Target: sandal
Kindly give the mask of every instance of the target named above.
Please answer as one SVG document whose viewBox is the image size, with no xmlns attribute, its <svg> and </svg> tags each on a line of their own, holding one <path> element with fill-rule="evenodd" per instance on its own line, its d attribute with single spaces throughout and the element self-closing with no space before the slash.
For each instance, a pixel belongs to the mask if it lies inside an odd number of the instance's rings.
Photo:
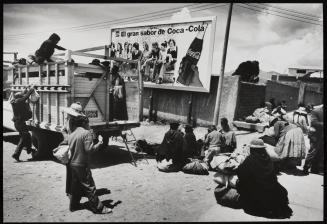
<svg viewBox="0 0 327 224">
<path fill-rule="evenodd" d="M 112 209 L 111 209 L 107 207 L 105 205 L 100 213 L 101 214 L 105 214 L 112 213 Z"/>
</svg>

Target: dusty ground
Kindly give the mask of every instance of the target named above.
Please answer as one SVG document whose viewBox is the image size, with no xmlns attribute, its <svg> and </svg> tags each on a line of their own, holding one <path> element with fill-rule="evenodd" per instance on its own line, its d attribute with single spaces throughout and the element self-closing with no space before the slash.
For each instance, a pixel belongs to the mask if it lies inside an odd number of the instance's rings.
<svg viewBox="0 0 327 224">
<path fill-rule="evenodd" d="M 133 156 L 138 159 L 137 167 L 133 166 L 129 155 L 118 138 L 118 141 L 112 141 L 107 149 L 92 156 L 92 172 L 101 199 L 108 206 L 113 208 L 113 213 L 105 215 L 95 215 L 88 210 L 81 210 L 71 213 L 68 209 L 68 199 L 65 195 L 65 187 L 66 169 L 64 165 L 51 161 L 42 161 L 32 162 L 26 161 L 30 156 L 23 152 L 21 156 L 23 162 L 17 163 L 10 157 L 15 148 L 14 141 L 3 140 L 3 222 L 88 222 L 97 221 L 101 222 L 148 221 L 253 221 L 266 221 L 270 219 L 247 215 L 242 209 L 237 210 L 221 206 L 215 202 L 214 191 L 216 185 L 212 179 L 214 172 L 207 176 L 200 176 L 181 173 L 162 173 L 157 170 L 154 158 L 145 159 L 134 151 Z M 283 173 L 278 178 L 282 185 L 286 187 L 289 194 L 290 206 L 293 210 L 293 216 L 285 221 L 323 221 L 323 176 L 312 174 L 308 176 L 300 176 L 296 173 L 290 174 Z M 149 142 L 158 143 L 162 140 L 164 132 L 170 127 L 163 125 L 150 125 L 145 124 L 133 130 L 137 139 L 144 138 Z M 239 145 L 249 142 L 257 133 L 238 132 L 237 139 Z M 194 134 L 201 139 L 207 131 L 203 128 L 197 128 Z M 104 189 L 110 189 L 111 193 L 106 195 Z"/>
</svg>

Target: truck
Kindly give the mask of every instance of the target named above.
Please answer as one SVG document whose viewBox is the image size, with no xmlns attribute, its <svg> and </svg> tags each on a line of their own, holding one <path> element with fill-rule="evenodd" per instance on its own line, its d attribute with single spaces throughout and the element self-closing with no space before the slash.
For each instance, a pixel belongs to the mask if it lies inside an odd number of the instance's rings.
<svg viewBox="0 0 327 224">
<path fill-rule="evenodd" d="M 80 102 L 83 108 L 84 112 L 88 118 L 90 127 L 94 134 L 103 136 L 104 146 L 108 145 L 110 136 L 121 136 L 129 152 L 128 141 L 126 135 L 133 128 L 139 127 L 140 123 L 143 119 L 143 102 L 142 98 L 143 86 L 142 76 L 140 72 L 140 62 L 136 60 L 129 60 L 121 58 L 115 58 L 109 57 L 109 47 L 108 45 L 75 51 L 67 50 L 64 59 L 59 61 L 42 64 L 16 65 L 12 67 L 11 76 L 11 92 L 16 92 L 21 91 L 28 86 L 32 84 L 40 96 L 38 103 L 29 103 L 32 110 L 32 119 L 25 121 L 32 135 L 32 142 L 37 151 L 35 155 L 39 158 L 47 158 L 52 155 L 52 151 L 63 139 L 63 132 L 65 119 L 63 108 L 68 107 L 75 102 Z M 136 73 L 137 78 L 132 81 L 125 82 L 127 111 L 128 120 L 113 120 L 112 115 L 111 100 L 110 93 L 112 76 L 110 67 L 115 63 L 125 63 L 136 64 Z M 111 66 L 104 66 L 81 63 L 77 63 L 72 60 L 73 55 L 83 56 L 88 57 L 107 60 L 111 63 Z M 9 101 L 3 101 L 4 113 L 4 126 L 13 130 L 12 113 L 12 109 Z M 104 49 L 106 54 L 102 55 L 84 53 L 88 51 L 100 50 Z M 132 156 L 135 166 L 135 162 Z"/>
</svg>

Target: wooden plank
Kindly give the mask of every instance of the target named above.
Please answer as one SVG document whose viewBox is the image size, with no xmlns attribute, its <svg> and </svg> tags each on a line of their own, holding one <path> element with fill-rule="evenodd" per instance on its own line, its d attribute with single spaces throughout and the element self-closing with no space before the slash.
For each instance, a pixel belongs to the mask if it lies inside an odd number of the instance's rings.
<svg viewBox="0 0 327 224">
<path fill-rule="evenodd" d="M 109 49 L 109 46 L 107 45 L 105 45 L 105 56 L 108 57 L 110 56 L 109 51 L 110 53 Z M 110 43 L 110 42 L 109 41 L 109 43 Z"/>
<path fill-rule="evenodd" d="M 72 55 L 82 56 L 96 58 L 106 59 L 106 57 L 102 55 L 93 54 L 81 52 L 76 52 L 76 51 L 74 52 L 73 50 Z"/>
<path fill-rule="evenodd" d="M 40 109 L 39 110 L 40 114 L 39 119 L 40 117 L 39 122 L 43 122 L 43 93 L 39 92 L 40 97 L 39 101 L 39 105 Z"/>
<path fill-rule="evenodd" d="M 3 133 L 3 137 L 8 137 L 15 136 L 19 136 L 19 132 L 5 132 L 7 133 Z"/>
<path fill-rule="evenodd" d="M 78 75 L 82 73 L 93 73 L 102 74 L 104 71 L 102 67 L 98 66 L 94 67 L 88 66 L 80 66 L 80 65 L 79 63 L 76 67 L 75 65 L 74 71 L 74 75 Z"/>
<path fill-rule="evenodd" d="M 104 49 L 107 45 L 103 45 L 105 46 L 101 46 L 89 48 L 73 51 L 76 52 L 84 52 L 93 51 L 100 50 Z M 63 56 L 66 54 L 64 53 L 57 53 L 59 54 L 54 54 L 54 56 Z"/>
<path fill-rule="evenodd" d="M 259 131 L 257 132 L 262 133 L 264 130 L 266 126 L 260 123 L 249 123 L 242 121 L 234 121 L 232 122 L 234 126 L 238 128 L 242 128 L 253 131 Z"/>
<path fill-rule="evenodd" d="M 72 65 L 68 63 L 71 61 L 71 52 L 73 51 L 68 50 L 67 52 L 66 50 L 66 53 L 65 57 L 67 61 L 66 60 L 65 67 L 65 71 L 66 81 L 67 85 L 71 85 L 72 83 L 71 84 L 72 69 Z M 65 103 L 67 106 L 71 104 L 73 99 L 72 100 L 71 95 L 67 95 L 65 102 L 66 101 Z M 72 88 L 70 89 L 75 89 L 73 88 Z"/>
<path fill-rule="evenodd" d="M 46 65 L 50 65 L 50 68 L 54 69 L 54 65 L 57 64 L 61 66 L 62 66 L 67 62 L 63 61 L 58 61 L 60 62 L 47 62 Z M 39 66 L 39 64 L 34 64 L 30 65 L 31 72 L 32 71 L 37 71 L 37 70 Z M 20 65 L 18 64 L 14 66 L 17 68 L 22 68 L 27 66 L 25 65 Z"/>
<path fill-rule="evenodd" d="M 141 64 L 139 60 L 138 63 L 138 67 L 139 83 L 139 120 L 140 122 L 143 121 L 143 77 L 140 70 L 141 66 Z"/>
<path fill-rule="evenodd" d="M 89 93 L 75 93 L 75 98 L 85 98 L 89 97 Z"/>
<path fill-rule="evenodd" d="M 3 54 L 18 54 L 18 52 L 3 52 Z"/>
<path fill-rule="evenodd" d="M 56 115 L 57 125 L 60 125 L 60 108 L 59 110 L 60 100 L 59 93 L 57 93 L 56 96 Z M 55 74 L 56 84 L 59 85 L 59 71 L 58 69 L 59 67 L 57 63 L 55 66 Z"/>
<path fill-rule="evenodd" d="M 22 85 L 22 68 L 18 68 L 18 72 L 19 84 Z"/>
<path fill-rule="evenodd" d="M 102 111 L 100 106 L 95 97 L 93 95 L 93 99 L 96 105 L 99 112 L 100 112 L 103 118 L 104 114 L 103 111 Z"/>
<path fill-rule="evenodd" d="M 26 78 L 26 82 L 28 86 L 29 84 L 29 67 L 27 64 L 26 69 L 26 77 L 25 75 Z"/>
<path fill-rule="evenodd" d="M 104 72 L 102 75 L 93 86 L 90 93 L 89 94 L 87 102 L 86 102 L 84 106 L 83 104 L 83 108 L 85 107 L 90 99 L 90 98 L 94 93 L 94 92 L 97 87 L 101 82 L 105 76 L 106 76 L 107 72 Z"/>
<path fill-rule="evenodd" d="M 48 92 L 47 95 L 47 105 L 48 119 L 48 123 L 51 123 L 51 103 L 50 94 L 52 93 Z M 47 69 L 47 84 L 50 85 L 50 67 L 48 63 L 46 67 Z"/>
<path fill-rule="evenodd" d="M 76 52 L 72 52 L 72 55 L 84 56 L 86 57 L 99 58 L 109 60 L 124 62 L 132 63 L 137 64 L 138 62 L 138 60 L 130 60 L 122 58 L 111 57 L 107 57 L 102 55 L 92 54 L 88 53 L 78 52 L 74 51 Z"/>
</svg>

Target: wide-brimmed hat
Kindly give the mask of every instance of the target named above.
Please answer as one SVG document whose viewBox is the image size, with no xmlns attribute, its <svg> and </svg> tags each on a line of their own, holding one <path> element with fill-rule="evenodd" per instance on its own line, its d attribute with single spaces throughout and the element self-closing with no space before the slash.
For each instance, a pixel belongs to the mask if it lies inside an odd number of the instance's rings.
<svg viewBox="0 0 327 224">
<path fill-rule="evenodd" d="M 250 143 L 250 148 L 259 148 L 257 149 L 262 148 L 266 148 L 266 145 L 265 145 L 263 140 L 258 138 L 253 139 Z"/>
<path fill-rule="evenodd" d="M 78 102 L 76 102 L 72 104 L 70 105 L 72 106 L 63 108 L 63 111 L 66 112 L 66 113 L 76 117 L 81 116 L 85 116 L 85 114 L 83 112 L 81 104 Z"/>
</svg>

